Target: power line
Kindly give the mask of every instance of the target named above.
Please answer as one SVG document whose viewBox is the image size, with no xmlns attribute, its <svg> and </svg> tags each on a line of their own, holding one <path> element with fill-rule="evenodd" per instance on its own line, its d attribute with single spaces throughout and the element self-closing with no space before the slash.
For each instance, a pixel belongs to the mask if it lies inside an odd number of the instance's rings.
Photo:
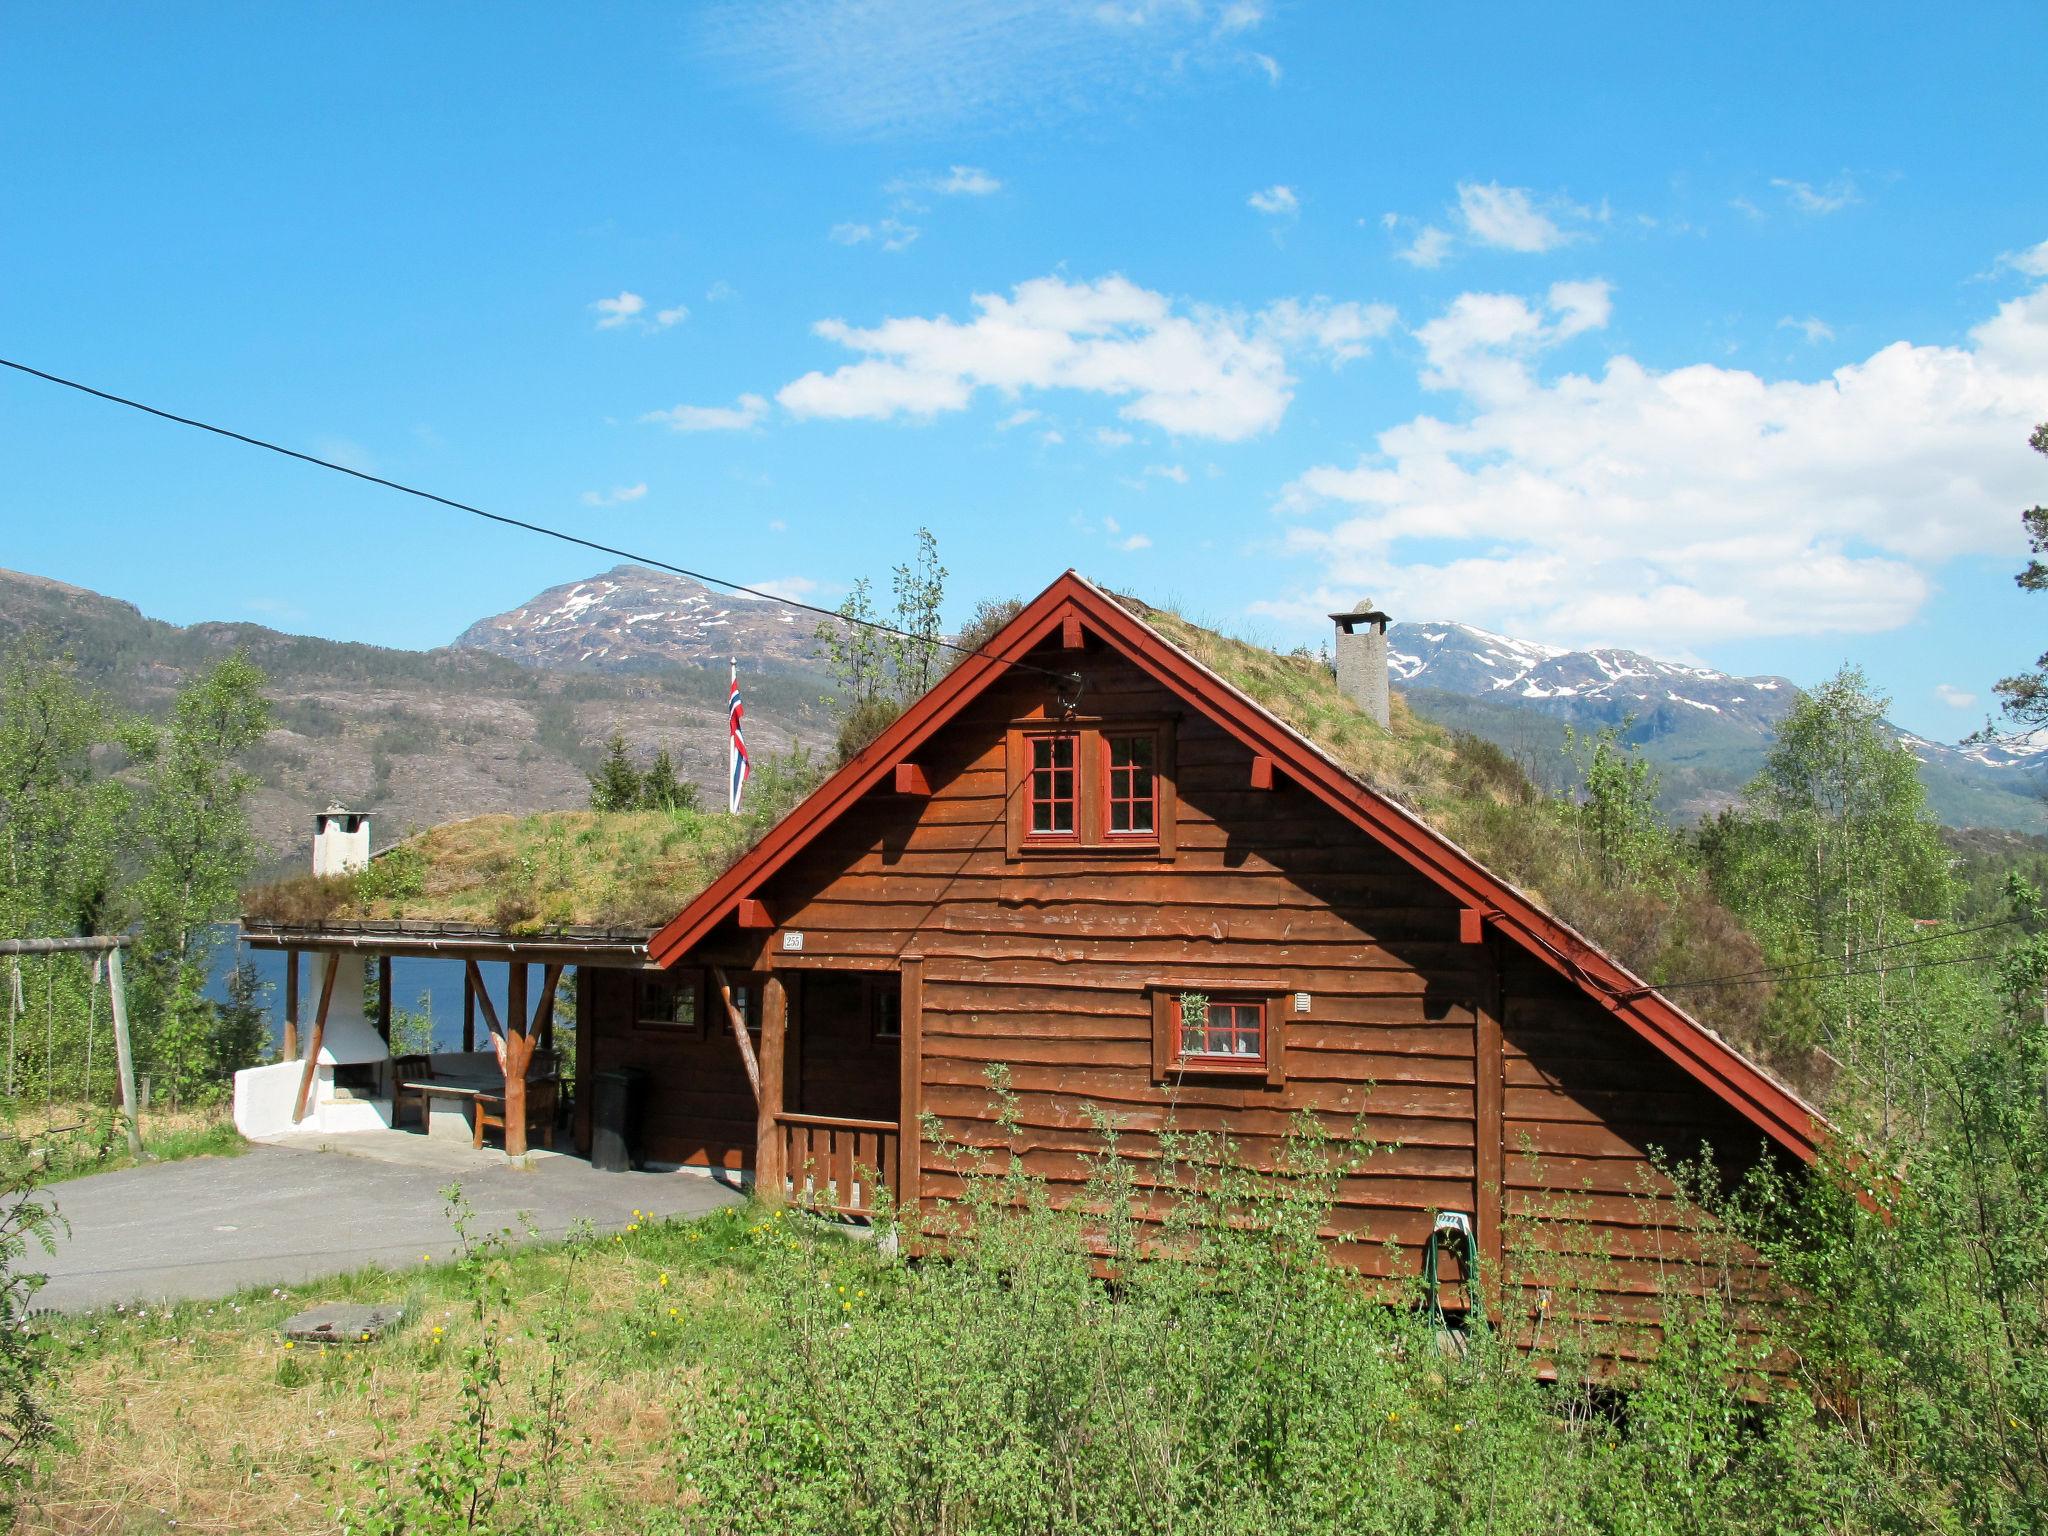
<svg viewBox="0 0 2048 1536">
<path fill-rule="evenodd" d="M 1819 979 L 1845 974 L 1866 974 L 1870 972 L 1844 972 L 1833 969 L 1834 962 L 1822 959 L 1779 964 L 1711 977 L 1682 979 L 1641 989 L 1636 993 L 1732 984 L 1753 979 L 1759 982 Z M 1858 962 L 1871 955 L 2009 927 L 2021 921 L 2018 917 L 2009 917 L 1864 947 L 1851 958 Z"/>
<path fill-rule="evenodd" d="M 1725 985 L 1762 985 L 1785 979 L 1841 979 L 1879 974 L 1887 970 L 1922 970 L 1954 965 L 1983 963 L 2003 958 L 2000 951 L 1965 956 L 1951 956 L 1924 960 L 1910 959 L 1891 967 L 1881 965 L 1847 970 L 1815 973 L 1811 977 L 1779 978 L 1765 976 L 1712 978 L 1696 981 L 1674 983 L 1652 989 L 1659 992 L 1684 987 L 1707 987 Z"/>
<path fill-rule="evenodd" d="M 648 566 L 737 593 L 832 620 L 935 646 L 966 656 L 982 656 L 1019 669 L 1037 672 L 1063 684 L 1077 684 L 1080 676 L 1016 660 L 1009 660 L 938 637 L 919 635 L 876 620 L 862 619 L 543 525 L 495 512 L 191 416 L 184 415 L 0 356 L 0 366 L 120 406 L 351 477 L 496 523 Z"/>
</svg>

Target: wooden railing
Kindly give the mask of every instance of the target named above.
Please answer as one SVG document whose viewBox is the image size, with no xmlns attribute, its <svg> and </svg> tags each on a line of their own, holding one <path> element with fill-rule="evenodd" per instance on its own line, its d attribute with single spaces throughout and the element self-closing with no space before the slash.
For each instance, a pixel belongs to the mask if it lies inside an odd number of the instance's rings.
<svg viewBox="0 0 2048 1536">
<path fill-rule="evenodd" d="M 787 1193 L 792 1202 L 844 1216 L 867 1217 L 874 1212 L 878 1183 L 894 1189 L 898 1182 L 899 1126 L 894 1122 L 780 1112 L 775 1118 L 781 1136 Z"/>
</svg>

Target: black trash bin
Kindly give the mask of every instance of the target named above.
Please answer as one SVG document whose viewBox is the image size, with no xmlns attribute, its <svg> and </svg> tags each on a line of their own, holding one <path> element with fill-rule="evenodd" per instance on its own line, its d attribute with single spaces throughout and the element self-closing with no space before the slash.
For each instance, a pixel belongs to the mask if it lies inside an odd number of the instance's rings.
<svg viewBox="0 0 2048 1536">
<path fill-rule="evenodd" d="M 622 1172 L 631 1170 L 638 1162 L 638 1114 L 645 1074 L 635 1069 L 620 1069 L 594 1073 L 591 1082 L 591 1165 L 600 1171 Z"/>
</svg>

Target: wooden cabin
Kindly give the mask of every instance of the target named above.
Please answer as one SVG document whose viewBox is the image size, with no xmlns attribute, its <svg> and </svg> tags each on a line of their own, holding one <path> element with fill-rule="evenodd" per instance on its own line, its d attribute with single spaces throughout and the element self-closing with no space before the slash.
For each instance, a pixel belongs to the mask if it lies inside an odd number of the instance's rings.
<svg viewBox="0 0 2048 1536">
<path fill-rule="evenodd" d="M 422 910 L 310 922 L 250 919 L 250 942 L 293 951 L 438 956 L 465 961 L 477 996 L 484 966 L 508 965 L 506 1018 L 488 1023 L 532 1049 L 562 966 L 575 975 L 575 1145 L 591 1148 L 591 1084 L 599 1073 L 638 1069 L 640 1159 L 751 1175 L 764 1197 L 808 1197 L 858 1218 L 883 1184 L 922 1212 L 960 1187 L 949 1163 L 914 1131 L 929 1114 L 952 1144 L 1002 1146 L 988 1072 L 1007 1068 L 1026 1164 L 1058 1190 L 1078 1189 L 1098 1110 L 1115 1118 L 1127 1156 L 1151 1159 L 1163 1128 L 1224 1134 L 1252 1161 L 1270 1158 L 1302 1111 L 1343 1137 L 1360 1127 L 1377 1149 L 1344 1184 L 1328 1235 L 1344 1262 L 1393 1286 L 1415 1277 L 1440 1215 L 1462 1213 L 1511 1327 L 1538 1343 L 1550 1294 L 1577 1287 L 1583 1312 L 1655 1335 L 1660 1294 L 1721 1284 L 1751 1294 L 1757 1269 L 1713 1251 L 1659 1161 L 1708 1153 L 1723 1172 L 1813 1163 L 1824 1126 L 1802 1099 L 1551 915 L 1108 593 L 1067 573 L 729 867 L 711 858 L 675 885 L 680 911 L 664 926 L 513 931 L 438 920 Z M 1385 741 L 1383 678 L 1366 677 L 1359 705 L 1328 691 L 1355 733 Z M 1372 662 L 1376 612 L 1338 616 L 1368 630 L 1348 660 Z M 469 894 L 473 916 L 492 911 L 486 888 Z"/>
<path fill-rule="evenodd" d="M 583 1073 L 630 1065 L 650 1074 L 643 1144 L 651 1156 L 751 1169 L 764 1192 L 812 1192 L 846 1211 L 865 1207 L 877 1177 L 913 1205 L 955 1193 L 956 1177 L 913 1130 L 929 1114 L 955 1144 L 999 1146 L 988 1069 L 1007 1067 L 1027 1165 L 1058 1188 L 1078 1187 L 1084 1155 L 1100 1146 L 1088 1107 L 1113 1115 L 1128 1156 L 1150 1158 L 1162 1127 L 1225 1133 L 1254 1161 L 1271 1155 L 1294 1115 L 1307 1110 L 1340 1136 L 1360 1122 L 1380 1148 L 1343 1187 L 1330 1238 L 1348 1264 L 1394 1282 L 1414 1274 L 1440 1212 L 1469 1217 L 1485 1272 L 1510 1279 L 1507 1313 L 1533 1339 L 1547 1291 L 1580 1274 L 1600 1315 L 1654 1327 L 1659 1288 L 1726 1282 L 1658 1159 L 1707 1152 L 1724 1171 L 1813 1162 L 1822 1124 L 1793 1092 L 1102 590 L 1067 573 L 651 937 L 648 972 L 596 972 L 579 1041 Z"/>
</svg>

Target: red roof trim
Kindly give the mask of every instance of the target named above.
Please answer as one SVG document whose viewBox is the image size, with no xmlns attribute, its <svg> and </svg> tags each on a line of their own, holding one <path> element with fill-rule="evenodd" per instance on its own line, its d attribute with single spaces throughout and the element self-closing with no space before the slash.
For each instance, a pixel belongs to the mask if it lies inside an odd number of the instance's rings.
<svg viewBox="0 0 2048 1536">
<path fill-rule="evenodd" d="M 1293 781 L 1358 825 L 1464 905 L 1481 909 L 1499 930 L 1614 1013 L 1622 1022 L 1786 1150 L 1808 1163 L 1815 1162 L 1825 1123 L 1804 1101 L 1590 943 L 1400 806 L 1351 778 L 1317 747 L 1071 570 L 1067 571 L 983 647 L 908 709 L 881 737 L 833 775 L 747 854 L 652 938 L 649 955 L 660 965 L 672 964 L 702 939 L 821 830 L 873 789 L 1008 665 L 1034 649 L 1066 619 L 1077 616 L 1108 646 L 1160 680 L 1258 753 L 1268 755 Z"/>
</svg>

